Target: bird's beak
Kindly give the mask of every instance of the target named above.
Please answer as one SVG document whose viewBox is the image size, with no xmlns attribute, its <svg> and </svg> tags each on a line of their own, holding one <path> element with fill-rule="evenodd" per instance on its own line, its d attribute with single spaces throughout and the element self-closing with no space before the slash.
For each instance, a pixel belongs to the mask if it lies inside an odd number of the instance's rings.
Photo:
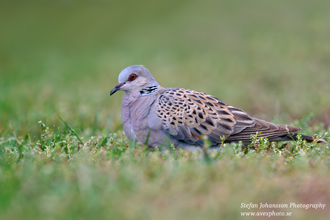
<svg viewBox="0 0 330 220">
<path fill-rule="evenodd" d="M 111 90 L 110 95 L 110 96 L 117 92 L 117 91 L 121 89 L 121 87 L 126 83 L 120 83 L 116 85 L 114 89 Z"/>
</svg>

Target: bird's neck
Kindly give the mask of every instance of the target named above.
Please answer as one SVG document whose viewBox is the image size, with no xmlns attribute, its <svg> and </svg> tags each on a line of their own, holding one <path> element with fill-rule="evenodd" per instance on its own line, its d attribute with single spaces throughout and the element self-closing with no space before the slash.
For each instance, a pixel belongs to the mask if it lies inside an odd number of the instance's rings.
<svg viewBox="0 0 330 220">
<path fill-rule="evenodd" d="M 159 90 L 160 86 L 156 84 L 154 85 L 149 85 L 140 90 L 141 97 L 142 96 L 153 94 L 157 92 Z"/>
</svg>

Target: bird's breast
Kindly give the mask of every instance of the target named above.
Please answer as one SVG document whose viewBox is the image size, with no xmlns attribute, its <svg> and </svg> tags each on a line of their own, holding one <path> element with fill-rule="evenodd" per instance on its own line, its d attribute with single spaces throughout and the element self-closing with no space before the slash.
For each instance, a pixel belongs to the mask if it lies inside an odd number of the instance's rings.
<svg viewBox="0 0 330 220">
<path fill-rule="evenodd" d="M 130 101 L 130 98 L 124 95 L 122 103 L 122 118 L 124 130 L 127 137 L 131 140 L 137 139 L 139 142 L 143 144 L 150 130 L 148 117 L 151 109 L 155 101 L 156 97 L 148 96 L 142 96 L 137 99 L 133 101 Z"/>
</svg>

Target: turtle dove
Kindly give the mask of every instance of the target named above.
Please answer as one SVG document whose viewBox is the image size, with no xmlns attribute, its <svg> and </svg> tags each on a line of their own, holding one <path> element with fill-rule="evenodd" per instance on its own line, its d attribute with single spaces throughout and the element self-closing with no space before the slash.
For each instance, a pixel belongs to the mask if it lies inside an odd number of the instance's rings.
<svg viewBox="0 0 330 220">
<path fill-rule="evenodd" d="M 197 146 L 203 146 L 203 135 L 209 140 L 212 146 L 217 146 L 223 142 L 237 142 L 241 141 L 245 144 L 251 143 L 251 135 L 258 133 L 258 137 L 267 137 L 271 142 L 276 141 L 288 141 L 297 139 L 297 132 L 301 130 L 300 128 L 288 125 L 280 125 L 251 117 L 245 112 L 232 106 L 228 105 L 219 99 L 210 95 L 204 93 L 186 89 L 172 88 L 164 88 L 160 86 L 148 70 L 142 65 L 133 65 L 123 70 L 119 75 L 118 79 L 119 83 L 115 87 L 110 93 L 111 95 L 120 90 L 125 92 L 122 101 L 122 118 L 123 126 L 126 136 L 131 140 L 136 140 L 142 144 L 146 144 L 151 147 L 161 146 L 169 141 L 173 143 L 176 147 Z M 316 141 L 321 143 L 326 141 L 320 139 L 315 141 L 312 136 L 302 135 L 302 138 L 308 142 Z"/>
</svg>

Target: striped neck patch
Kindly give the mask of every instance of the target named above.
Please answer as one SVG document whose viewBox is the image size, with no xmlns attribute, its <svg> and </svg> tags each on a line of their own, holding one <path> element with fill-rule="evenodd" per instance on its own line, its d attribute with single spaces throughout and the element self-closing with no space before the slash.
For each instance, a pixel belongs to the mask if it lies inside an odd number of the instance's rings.
<svg viewBox="0 0 330 220">
<path fill-rule="evenodd" d="M 142 96 L 151 94 L 156 92 L 157 90 L 158 92 L 159 87 L 155 85 L 150 85 L 152 86 L 148 86 L 144 88 L 141 90 L 140 89 L 140 93 Z"/>
</svg>

